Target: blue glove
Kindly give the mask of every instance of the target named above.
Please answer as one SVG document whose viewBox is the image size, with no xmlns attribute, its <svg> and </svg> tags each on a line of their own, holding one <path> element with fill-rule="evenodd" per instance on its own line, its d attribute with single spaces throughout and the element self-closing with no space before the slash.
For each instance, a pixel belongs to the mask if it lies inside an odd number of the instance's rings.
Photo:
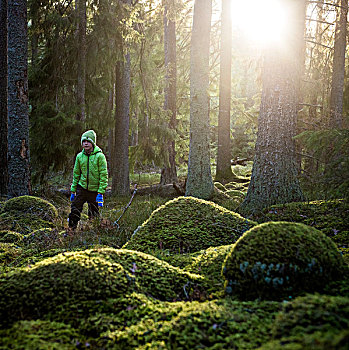
<svg viewBox="0 0 349 350">
<path fill-rule="evenodd" d="M 103 207 L 104 200 L 103 199 L 103 195 L 99 193 L 98 193 L 96 198 L 96 202 L 97 202 L 99 207 Z"/>
<path fill-rule="evenodd" d="M 72 192 L 70 197 L 70 201 L 73 201 L 75 199 L 76 195 L 76 194 Z"/>
</svg>

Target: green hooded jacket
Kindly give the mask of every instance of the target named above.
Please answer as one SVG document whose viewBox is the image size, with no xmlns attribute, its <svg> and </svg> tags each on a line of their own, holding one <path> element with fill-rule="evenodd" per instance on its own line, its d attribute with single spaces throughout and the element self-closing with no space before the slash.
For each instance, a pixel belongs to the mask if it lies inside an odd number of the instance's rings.
<svg viewBox="0 0 349 350">
<path fill-rule="evenodd" d="M 87 190 L 104 194 L 108 183 L 108 174 L 106 158 L 101 149 L 96 144 L 96 133 L 92 130 L 88 130 L 81 136 L 81 145 L 85 139 L 89 141 L 94 145 L 93 151 L 89 155 L 83 150 L 77 155 L 73 171 L 73 181 L 71 187 L 71 192 L 76 192 L 77 186 L 78 184 Z"/>
</svg>

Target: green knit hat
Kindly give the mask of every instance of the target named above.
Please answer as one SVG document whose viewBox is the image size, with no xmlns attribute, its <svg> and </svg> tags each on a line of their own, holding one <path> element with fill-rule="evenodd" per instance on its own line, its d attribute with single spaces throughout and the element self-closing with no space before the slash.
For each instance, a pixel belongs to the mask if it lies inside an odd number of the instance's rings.
<svg viewBox="0 0 349 350">
<path fill-rule="evenodd" d="M 94 130 L 89 130 L 82 134 L 81 140 L 81 144 L 86 140 L 92 143 L 94 147 L 96 144 L 96 134 Z"/>
</svg>

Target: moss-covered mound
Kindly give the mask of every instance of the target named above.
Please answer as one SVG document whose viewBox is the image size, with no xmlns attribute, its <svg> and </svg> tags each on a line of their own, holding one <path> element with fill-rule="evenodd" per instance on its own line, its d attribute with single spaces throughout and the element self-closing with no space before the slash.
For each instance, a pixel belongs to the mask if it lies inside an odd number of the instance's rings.
<svg viewBox="0 0 349 350">
<path fill-rule="evenodd" d="M 3 230 L 1 231 L 0 232 L 0 242 L 3 243 L 17 243 L 22 241 L 23 237 L 23 235 L 17 232 L 12 231 L 8 230 Z"/>
<path fill-rule="evenodd" d="M 332 240 L 316 229 L 299 223 L 277 222 L 269 222 L 254 227 L 244 234 L 234 245 L 224 264 L 223 273 L 227 293 L 245 299 L 263 298 L 270 299 L 278 299 L 296 295 L 305 291 L 316 291 L 321 290 L 332 280 L 342 279 L 346 266 L 341 255 Z"/>
<path fill-rule="evenodd" d="M 35 215 L 39 217 L 43 220 L 53 222 L 58 216 L 58 212 L 56 208 L 48 201 L 38 197 L 30 196 L 25 195 L 13 198 L 5 202 L 2 208 L 2 213 L 6 213 L 10 215 L 18 214 L 23 215 L 30 214 Z"/>
<path fill-rule="evenodd" d="M 164 344 L 164 349 L 253 349 L 268 341 L 273 318 L 279 308 L 279 304 L 274 302 L 262 302 L 258 304 L 253 302 L 239 302 L 225 299 L 201 303 L 197 302 L 185 303 L 175 303 L 164 305 L 150 316 L 142 318 L 136 323 L 115 331 L 108 331 L 101 335 L 99 344 L 96 348 L 116 349 L 120 350 L 127 349 L 161 349 Z"/>
<path fill-rule="evenodd" d="M 44 321 L 40 320 L 33 321 L 20 321 L 14 324 L 10 329 L 0 330 L 0 349 L 13 349 L 17 350 L 30 349 L 53 350 L 67 350 L 80 348 L 81 349 L 87 349 L 89 345 L 78 332 L 69 325 L 57 322 Z"/>
<path fill-rule="evenodd" d="M 132 277 L 128 275 L 121 265 L 102 258 L 90 255 L 84 252 L 77 252 L 68 254 L 61 254 L 38 263 L 33 266 L 17 270 L 0 277 L 0 327 L 7 327 L 14 321 L 29 319 L 38 319 L 61 304 L 73 300 L 95 300 L 122 295 L 128 288 Z"/>
<path fill-rule="evenodd" d="M 20 256 L 22 252 L 22 248 L 17 246 L 15 243 L 1 243 L 0 241 L 0 271 L 2 271 L 6 265 L 7 265 Z"/>
<path fill-rule="evenodd" d="M 332 200 L 328 201 L 320 200 L 322 201 L 300 202 L 273 206 L 265 210 L 262 214 L 255 218 L 258 222 L 275 221 L 284 221 L 304 223 L 305 224 L 317 228 L 333 239 L 338 244 L 344 246 L 349 247 L 349 200 Z"/>
<path fill-rule="evenodd" d="M 115 263 L 121 264 L 128 274 L 130 274 L 135 279 L 136 289 L 140 292 L 152 297 L 162 300 L 187 299 L 198 297 L 198 293 L 203 292 L 201 285 L 204 279 L 200 276 L 182 270 L 156 258 L 154 256 L 139 252 L 124 249 L 102 248 L 104 249 L 88 250 L 85 253 L 92 257 L 99 257 Z"/>
<path fill-rule="evenodd" d="M 293 301 L 284 304 L 283 309 L 276 317 L 273 329 L 273 334 L 274 340 L 264 345 L 261 349 L 320 349 L 324 350 L 331 349 L 348 349 L 349 339 L 349 297 L 318 295 L 308 295 L 306 296 L 297 298 Z"/>
<path fill-rule="evenodd" d="M 218 246 L 235 242 L 243 233 L 255 224 L 237 214 L 215 204 L 207 201 L 191 197 L 178 197 L 155 210 L 136 232 L 124 248 L 136 250 L 148 253 L 161 249 L 167 250 L 172 253 L 195 252 L 214 246 Z"/>
<path fill-rule="evenodd" d="M 205 277 L 208 285 L 207 290 L 208 293 L 214 293 L 223 290 L 224 281 L 221 277 L 222 266 L 228 253 L 229 253 L 233 245 L 226 245 L 222 246 L 209 248 L 201 252 L 196 256 L 192 258 L 192 263 L 185 269 L 194 273 L 200 274 Z"/>
</svg>

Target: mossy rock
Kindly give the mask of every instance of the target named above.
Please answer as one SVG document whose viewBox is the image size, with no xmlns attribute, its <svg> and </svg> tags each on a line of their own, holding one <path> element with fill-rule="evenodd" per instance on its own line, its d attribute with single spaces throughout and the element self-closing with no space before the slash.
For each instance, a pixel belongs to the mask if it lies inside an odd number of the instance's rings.
<svg viewBox="0 0 349 350">
<path fill-rule="evenodd" d="M 338 245 L 349 247 L 349 200 L 325 200 L 306 202 L 298 202 L 281 205 L 275 205 L 265 210 L 259 216 L 254 218 L 260 223 L 268 221 L 284 221 L 304 223 L 305 224 L 317 228 L 333 239 Z"/>
<path fill-rule="evenodd" d="M 128 290 L 132 278 L 121 265 L 102 258 L 90 255 L 84 252 L 76 252 L 72 253 L 64 253 L 42 261 L 33 266 L 13 271 L 0 277 L 0 324 L 2 328 L 7 327 L 14 321 L 29 319 L 38 319 L 50 311 L 62 304 L 69 301 L 90 300 L 96 300 L 120 296 Z"/>
<path fill-rule="evenodd" d="M 349 331 L 349 297 L 319 295 L 315 294 L 297 298 L 290 302 L 284 303 L 282 311 L 276 316 L 273 328 L 273 341 L 269 342 L 260 348 L 264 350 L 271 349 L 320 349 L 324 350 L 331 349 L 348 349 Z"/>
<path fill-rule="evenodd" d="M 219 182 L 214 182 L 214 186 L 221 191 L 225 192 L 226 190 L 225 186 L 221 183 Z"/>
<path fill-rule="evenodd" d="M 69 325 L 58 322 L 53 322 L 42 320 L 37 320 L 33 321 L 21 321 L 17 322 L 10 328 L 4 330 L 0 330 L 0 349 L 13 349 L 17 350 L 30 349 L 53 350 L 69 350 L 78 348 L 83 349 L 88 348 L 88 344 L 84 338 L 74 329 Z"/>
<path fill-rule="evenodd" d="M 16 243 L 4 243 L 0 242 L 0 269 L 3 270 L 3 266 L 4 267 L 10 263 L 18 258 L 22 253 L 23 249 L 15 244 Z"/>
<path fill-rule="evenodd" d="M 200 274 L 205 277 L 208 282 L 207 293 L 213 293 L 218 292 L 223 290 L 224 282 L 221 275 L 222 266 L 228 253 L 229 253 L 233 245 L 226 245 L 222 246 L 209 248 L 205 250 L 200 252 L 197 256 L 192 258 L 192 263 L 185 268 L 192 273 Z"/>
<path fill-rule="evenodd" d="M 220 299 L 201 303 L 197 302 L 185 303 L 172 303 L 171 309 L 164 307 L 162 315 L 141 318 L 139 322 L 118 330 L 105 332 L 101 338 L 104 343 L 100 344 L 98 348 L 125 350 L 132 349 L 156 349 L 159 344 L 166 343 L 166 349 L 254 349 L 270 339 L 270 330 L 276 313 L 279 309 L 279 303 L 271 302 L 239 302 L 226 299 Z"/>
<path fill-rule="evenodd" d="M 229 196 L 233 198 L 233 197 L 237 197 L 243 199 L 245 198 L 246 194 L 246 193 L 240 190 L 236 190 L 232 189 L 233 190 L 227 190 L 225 193 Z"/>
<path fill-rule="evenodd" d="M 10 215 L 12 214 L 28 215 L 26 214 L 34 215 L 39 217 L 43 220 L 53 222 L 58 216 L 58 212 L 54 205 L 47 201 L 41 198 L 32 196 L 24 195 L 26 196 L 21 196 L 12 198 L 5 202 L 2 208 L 2 213 L 6 213 Z"/>
<path fill-rule="evenodd" d="M 140 252 L 123 249 L 103 248 L 104 249 L 88 250 L 85 253 L 92 257 L 98 257 L 105 259 L 114 263 L 118 263 L 122 265 L 128 274 L 134 278 L 137 291 L 157 299 L 170 301 L 174 300 L 191 299 L 197 297 L 197 293 L 203 292 L 201 285 L 203 286 L 204 278 L 196 274 L 189 273 L 160 260 L 153 256 Z"/>
<path fill-rule="evenodd" d="M 130 240 L 125 244 L 124 248 L 150 253 L 159 249 L 167 250 L 171 253 L 183 253 L 194 252 L 206 249 L 213 246 L 217 246 L 234 243 L 246 230 L 255 225 L 255 223 L 237 214 L 211 202 L 191 197 L 178 197 L 155 210 L 151 215 L 134 234 Z"/>
<path fill-rule="evenodd" d="M 35 230 L 24 236 L 23 243 L 30 246 L 35 246 L 36 249 L 43 250 L 47 250 L 52 249 L 52 246 L 56 245 L 60 241 L 66 237 L 67 235 L 66 231 L 60 231 L 56 229 L 50 228 L 40 228 L 42 229 Z"/>
<path fill-rule="evenodd" d="M 321 291 L 330 281 L 342 279 L 344 273 L 346 273 L 344 260 L 333 241 L 318 230 L 303 224 L 284 222 L 270 222 L 256 226 L 245 233 L 234 245 L 226 259 L 223 268 L 223 275 L 225 279 L 225 289 L 228 294 L 237 296 L 242 299 L 253 299 L 257 298 L 268 299 L 278 299 L 285 298 L 306 292 Z"/>
<path fill-rule="evenodd" d="M 8 230 L 3 230 L 1 231 L 0 232 L 0 242 L 3 243 L 17 243 L 22 241 L 23 237 L 23 235 L 17 232 L 12 231 Z"/>
<path fill-rule="evenodd" d="M 8 213 L 7 212 L 0 214 L 0 230 L 8 230 L 18 232 L 25 235 L 35 230 L 46 228 L 50 228 L 54 227 L 54 223 L 40 218 L 34 214 L 27 214 L 23 215 L 19 213 L 12 213 L 14 212 Z"/>
</svg>

